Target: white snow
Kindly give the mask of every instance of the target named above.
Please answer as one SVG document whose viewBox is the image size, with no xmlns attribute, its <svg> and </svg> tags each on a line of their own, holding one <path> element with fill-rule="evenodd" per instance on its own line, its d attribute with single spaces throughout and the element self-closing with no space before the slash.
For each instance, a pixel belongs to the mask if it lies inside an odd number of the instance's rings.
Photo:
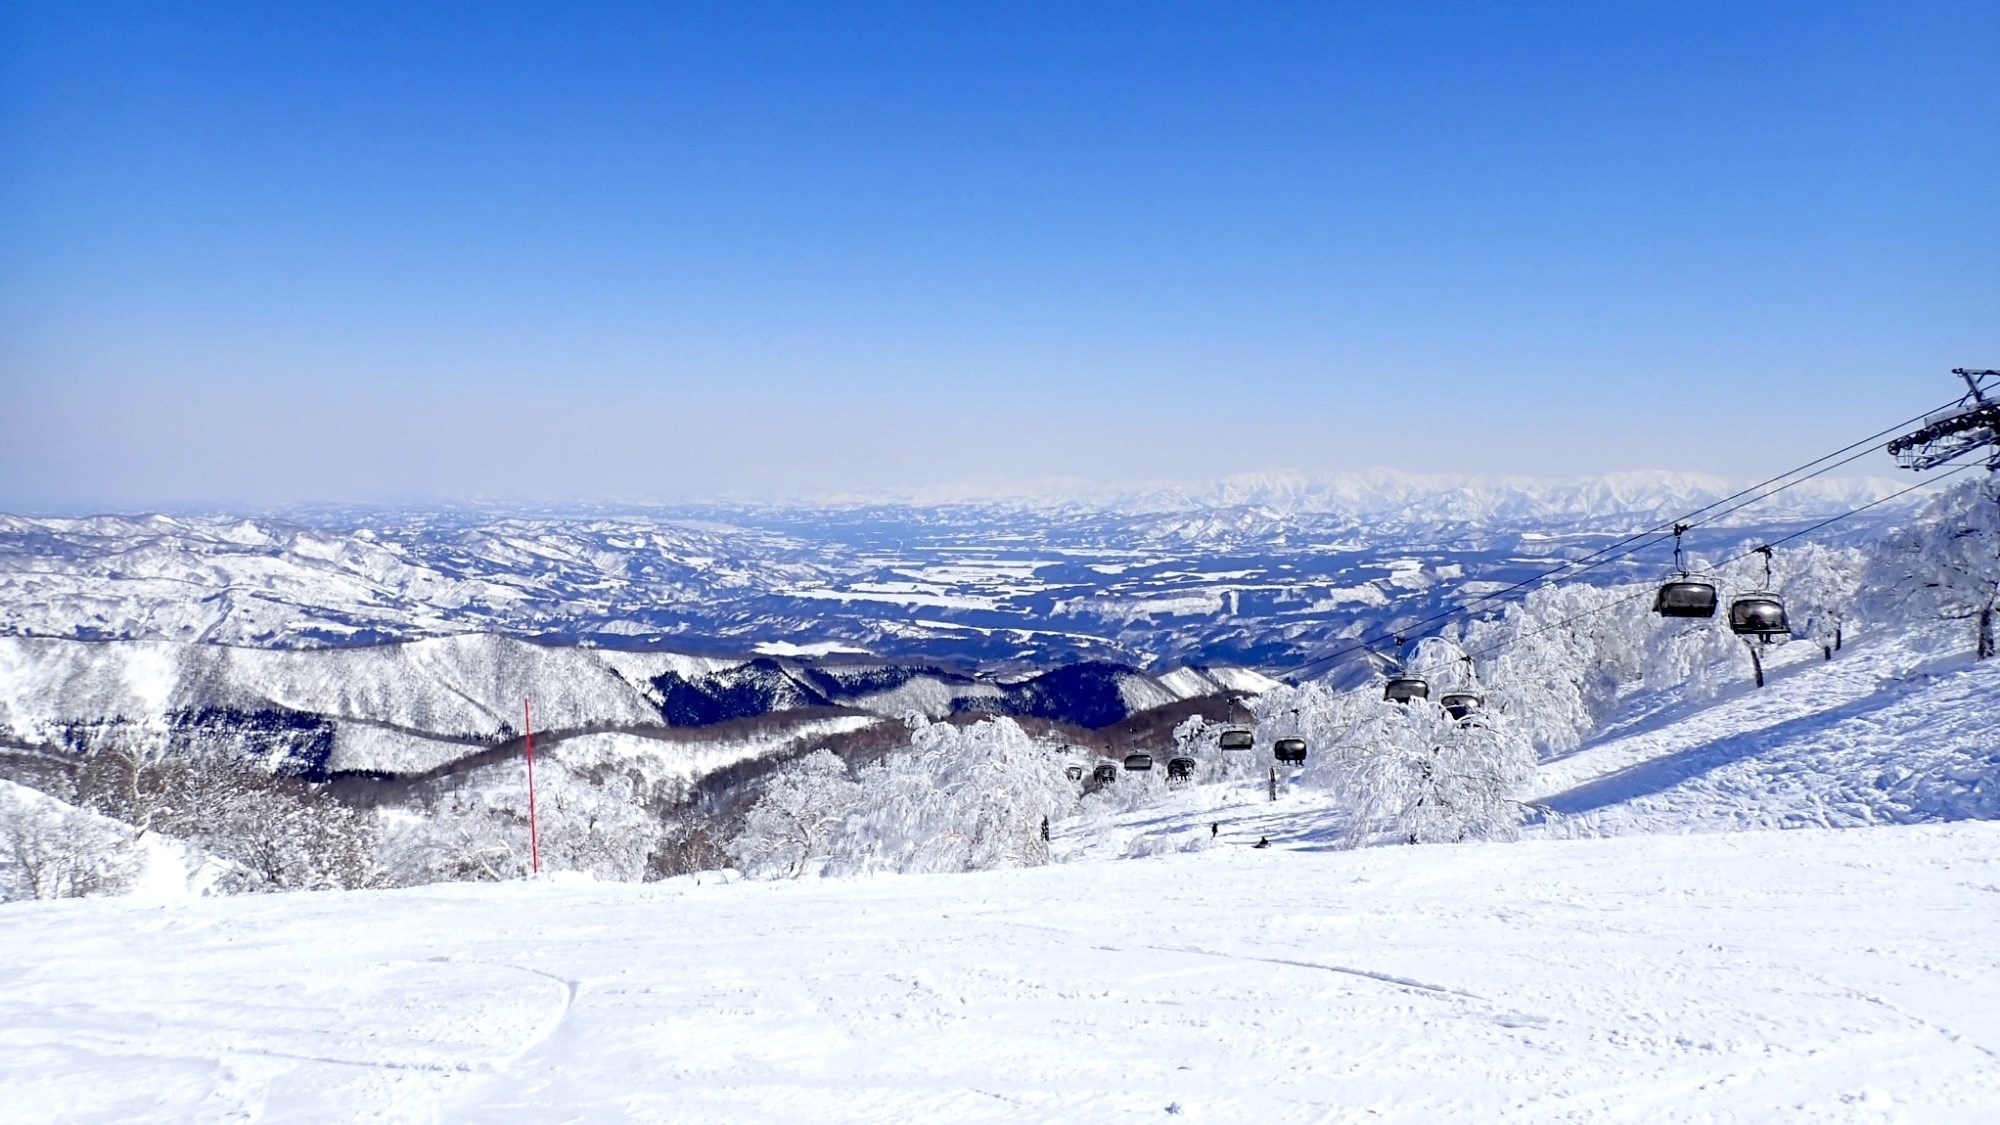
<svg viewBox="0 0 2000 1125">
<path fill-rule="evenodd" d="M 1214 693 L 1217 689 L 1215 682 L 1201 672 L 1190 668 L 1177 668 L 1155 677 L 1157 683 L 1179 699 L 1189 699 Z"/>
<path fill-rule="evenodd" d="M 613 671 L 612 663 L 638 661 L 638 655 L 616 657 L 594 649 L 545 647 L 490 635 L 471 635 L 351 649 L 284 651 L 162 641 L 100 643 L 0 636 L 0 716 L 17 736 L 44 740 L 61 721 L 119 716 L 137 722 L 163 722 L 171 709 L 226 705 L 267 706 L 395 725 L 430 734 L 490 736 L 509 726 L 519 729 L 521 699 L 534 695 L 538 726 L 579 727 L 591 724 L 658 722 L 658 712 L 631 683 Z"/>
<path fill-rule="evenodd" d="M 1310 610 L 1315 613 L 1335 609 L 1346 603 L 1357 603 L 1382 607 L 1389 603 L 1389 598 L 1377 585 L 1365 584 L 1349 587 L 1333 587 L 1326 590 L 1325 595 L 1314 602 Z"/>
<path fill-rule="evenodd" d="M 1768 685 L 1683 714 L 1641 717 L 1630 730 L 1616 730 L 1540 770 L 1538 800 L 1569 820 L 1547 826 L 1549 831 L 1623 834 L 1814 826 L 1832 827 L 2000 817 L 2000 665 L 1959 656 L 1932 661 L 1895 643 L 1863 646 L 1824 664 L 1815 645 L 1789 645 L 1794 666 L 1774 672 Z"/>
<path fill-rule="evenodd" d="M 1258 694 L 1278 685 L 1278 681 L 1250 669 L 1221 666 L 1199 668 L 1177 668 L 1154 677 L 1155 682 L 1179 699 L 1190 699 L 1226 691 L 1239 691 L 1251 694 Z"/>
<path fill-rule="evenodd" d="M 207 899 L 162 906 L 112 899 L 10 905 L 0 915 L 0 1102 L 10 1123 L 240 1120 L 821 1122 L 840 1121 L 1639 1121 L 1986 1122 L 2000 1105 L 2000 824 L 1955 825 L 1372 849 L 1356 852 L 1252 851 L 1239 839 L 1193 854 L 972 875 L 719 886 L 716 876 L 643 886 L 557 882 Z"/>
<path fill-rule="evenodd" d="M 1208 678 L 1224 689 L 1254 694 L 1259 694 L 1279 686 L 1279 681 L 1249 668 L 1221 666 L 1212 666 L 1202 670 Z"/>
<path fill-rule="evenodd" d="M 821 657 L 838 654 L 851 654 L 868 655 L 867 649 L 830 641 L 801 644 L 783 641 L 765 641 L 754 645 L 754 651 L 761 655 L 787 657 Z"/>
<path fill-rule="evenodd" d="M 996 598 L 941 593 L 938 588 L 909 583 L 859 584 L 847 589 L 805 588 L 786 591 L 789 596 L 806 599 L 848 602 L 876 602 L 936 609 L 991 611 L 1000 605 Z"/>
<path fill-rule="evenodd" d="M 872 715 L 848 715 L 796 722 L 778 730 L 734 737 L 708 735 L 699 728 L 655 730 L 651 735 L 607 732 L 569 736 L 554 745 L 553 756 L 575 769 L 607 763 L 640 770 L 649 780 L 691 781 L 740 761 L 771 755 L 787 749 L 871 726 L 884 721 Z"/>
<path fill-rule="evenodd" d="M 931 676 L 916 676 L 891 689 L 857 697 L 850 702 L 852 706 L 883 716 L 896 717 L 913 712 L 935 719 L 950 714 L 958 702 L 977 699 L 998 699 L 1003 695 L 1001 687 L 991 683 L 977 682 L 963 683 L 947 682 Z"/>
<path fill-rule="evenodd" d="M 191 848 L 184 842 L 153 832 L 137 834 L 132 841 L 135 852 L 131 881 L 125 893 L 134 901 L 151 902 L 179 899 L 213 893 L 218 879 L 228 871 L 225 863 Z M 47 793 L 0 779 L 0 806 L 34 807 L 78 813 L 98 823 L 117 827 L 122 832 L 131 832 L 130 827 L 78 808 Z"/>
<path fill-rule="evenodd" d="M 1609 725 L 1536 771 L 1528 841 L 1346 850 L 1342 793 L 1245 783 L 1247 757 L 1172 790 L 1158 774 L 1133 774 L 1053 826 L 1052 867 L 957 875 L 746 883 L 718 872 L 651 885 L 595 884 L 571 872 L 528 884 L 195 899 L 160 881 L 153 896 L 0 906 L 0 1116 L 12 1121 L 2000 1121 L 2000 662 L 1940 656 L 1932 638 L 1859 633 L 1838 660 L 1804 643 L 1768 651 L 1769 686 L 1628 680 Z M 408 764 L 442 746 L 411 731 L 487 735 L 511 717 L 526 682 L 554 683 L 549 725 L 648 712 L 649 679 L 663 670 L 698 676 L 734 663 L 676 655 L 547 649 L 484 636 L 308 657 L 182 644 L 92 645 L 0 637 L 0 729 L 43 733 L 68 716 L 157 720 L 198 697 L 275 703 L 368 722 L 342 722 L 335 758 L 393 759 Z M 845 716 L 729 742 L 666 731 L 551 734 L 549 756 L 575 769 L 684 778 L 879 720 Z M 1137 708 L 1217 687 L 1263 692 L 1279 685 L 1256 672 L 1191 667 L 1119 682 Z M 957 686 L 924 676 L 865 701 L 888 710 L 947 708 Z M 986 590 L 1044 565 L 966 562 L 948 577 Z M 1449 568 L 1399 559 L 1366 587 L 1429 585 Z M 1623 506 L 1645 481 L 1606 482 L 1570 497 L 1586 505 Z M 570 548 L 493 536 L 480 548 L 532 559 Z M 944 587 L 881 583 L 827 596 L 928 595 Z M 271 533 L 252 523 L 215 534 L 250 544 Z M 312 540 L 304 558 L 363 549 Z"/>
</svg>

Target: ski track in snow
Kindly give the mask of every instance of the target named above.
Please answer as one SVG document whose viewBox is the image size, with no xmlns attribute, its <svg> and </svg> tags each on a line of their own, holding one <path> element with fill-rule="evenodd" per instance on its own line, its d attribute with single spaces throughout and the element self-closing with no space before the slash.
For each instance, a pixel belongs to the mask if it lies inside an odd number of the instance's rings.
<svg viewBox="0 0 2000 1125">
<path fill-rule="evenodd" d="M 1645 1121 L 1978 1122 L 2000 1115 L 2000 824 L 1965 824 L 1319 851 L 1227 847 L 1126 862 L 1073 862 L 1025 871 L 768 884 L 683 880 L 642 886 L 556 882 L 189 900 L 164 905 L 109 899 L 11 905 L 0 912 L 0 1096 L 10 1122 L 258 1120 L 816 1122 L 877 1121 Z"/>
</svg>

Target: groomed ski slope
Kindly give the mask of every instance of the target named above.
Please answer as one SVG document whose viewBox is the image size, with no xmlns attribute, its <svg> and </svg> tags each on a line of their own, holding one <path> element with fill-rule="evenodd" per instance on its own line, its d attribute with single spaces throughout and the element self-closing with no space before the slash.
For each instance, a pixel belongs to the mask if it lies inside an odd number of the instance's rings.
<svg viewBox="0 0 2000 1125">
<path fill-rule="evenodd" d="M 1254 850 L 1240 844 L 1129 862 L 1085 862 L 1003 873 L 771 884 L 511 884 L 193 900 L 165 906 L 110 899 L 12 905 L 0 912 L 0 1097 L 9 1122 L 272 1121 L 1081 1122 L 1179 1119 L 1225 1122 L 1661 1121 L 1990 1122 L 2000 1106 L 2000 823 L 1320 851 Z"/>
<path fill-rule="evenodd" d="M 1637 699 L 1630 717 L 1577 751 L 1538 770 L 1536 801 L 1556 813 L 1541 829 L 1556 834 L 1675 833 L 1769 828 L 1838 827 L 2000 818 L 2000 661 L 1973 662 L 1966 654 L 1938 658 L 1888 640 L 1851 649 L 1830 663 L 1821 661 L 1818 647 L 1793 644 L 1762 690 L 1745 684 L 1721 699 L 1677 708 L 1671 700 Z"/>
</svg>

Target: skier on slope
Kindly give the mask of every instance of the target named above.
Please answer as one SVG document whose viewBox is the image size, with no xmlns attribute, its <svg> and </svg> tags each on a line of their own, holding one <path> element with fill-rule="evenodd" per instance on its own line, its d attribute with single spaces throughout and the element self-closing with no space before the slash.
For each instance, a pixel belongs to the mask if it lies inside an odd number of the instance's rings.
<svg viewBox="0 0 2000 1125">
<path fill-rule="evenodd" d="M 1270 847 L 1269 840 L 1265 837 L 1260 836 L 1259 841 L 1252 847 L 1258 849 L 1264 849 Z"/>
</svg>

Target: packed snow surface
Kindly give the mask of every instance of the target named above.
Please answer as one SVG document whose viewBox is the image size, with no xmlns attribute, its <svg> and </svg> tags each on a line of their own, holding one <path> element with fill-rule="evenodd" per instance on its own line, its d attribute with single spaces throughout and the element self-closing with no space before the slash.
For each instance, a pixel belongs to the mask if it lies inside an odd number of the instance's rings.
<svg viewBox="0 0 2000 1125">
<path fill-rule="evenodd" d="M 2000 818 L 2000 662 L 1971 662 L 1963 655 L 1936 658 L 1897 644 L 1873 644 L 1822 664 L 1817 646 L 1791 645 L 1790 666 L 1776 669 L 1765 689 L 1741 688 L 1730 696 L 1690 710 L 1657 700 L 1577 751 L 1540 767 L 1535 800 L 1558 814 L 1549 831 L 1601 834 L 1666 833 L 1766 828 L 1829 827 Z"/>
<path fill-rule="evenodd" d="M 0 910 L 0 1098 L 10 1122 L 238 1120 L 826 1122 L 831 1121 L 1637 1121 L 1988 1122 L 2000 1105 L 2000 824 L 1961 824 L 1325 851 L 1252 848 L 1234 831 L 1208 849 L 1128 862 L 1079 862 L 1014 872 L 795 883 L 511 884 L 193 900 L 165 906 L 113 899 L 19 904 Z"/>
</svg>

